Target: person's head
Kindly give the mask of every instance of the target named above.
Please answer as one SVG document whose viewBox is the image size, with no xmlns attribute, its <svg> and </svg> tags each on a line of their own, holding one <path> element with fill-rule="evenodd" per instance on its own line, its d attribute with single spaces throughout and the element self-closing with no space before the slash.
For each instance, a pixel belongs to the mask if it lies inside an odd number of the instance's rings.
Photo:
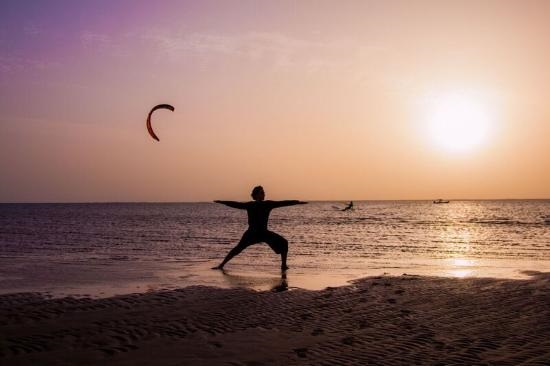
<svg viewBox="0 0 550 366">
<path fill-rule="evenodd" d="M 263 201 L 265 198 L 265 194 L 264 190 L 262 186 L 257 186 L 252 189 L 251 197 L 256 201 Z"/>
</svg>

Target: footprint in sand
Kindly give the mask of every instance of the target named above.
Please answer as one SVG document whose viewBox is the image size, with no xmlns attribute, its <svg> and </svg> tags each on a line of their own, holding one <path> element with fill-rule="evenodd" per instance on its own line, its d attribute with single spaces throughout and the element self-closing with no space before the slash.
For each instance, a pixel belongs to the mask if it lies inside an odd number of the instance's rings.
<svg viewBox="0 0 550 366">
<path fill-rule="evenodd" d="M 356 339 L 352 336 L 347 336 L 349 337 L 346 337 L 342 339 L 342 343 L 346 345 L 350 345 L 350 346 L 354 344 L 355 340 Z"/>
<path fill-rule="evenodd" d="M 313 330 L 311 334 L 314 336 L 317 336 L 324 333 L 323 329 L 319 328 L 317 328 Z"/>
<path fill-rule="evenodd" d="M 116 353 L 125 352 L 123 353 L 128 352 L 131 350 L 135 350 L 140 348 L 134 345 L 123 345 L 125 346 L 120 346 L 108 348 L 102 348 L 99 350 L 103 352 L 107 355 L 112 356 L 116 354 Z"/>
<path fill-rule="evenodd" d="M 292 350 L 297 354 L 298 357 L 304 358 L 307 357 L 307 353 L 308 349 L 306 348 L 297 348 Z"/>
<path fill-rule="evenodd" d="M 215 341 L 211 341 L 210 343 L 209 341 L 209 344 L 217 348 L 221 348 L 224 346 L 219 342 Z"/>
</svg>

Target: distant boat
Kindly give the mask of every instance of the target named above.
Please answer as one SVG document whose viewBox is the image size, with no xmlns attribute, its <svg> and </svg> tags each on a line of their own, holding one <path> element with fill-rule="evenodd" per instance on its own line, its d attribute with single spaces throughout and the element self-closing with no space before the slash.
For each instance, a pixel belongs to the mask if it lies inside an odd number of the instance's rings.
<svg viewBox="0 0 550 366">
<path fill-rule="evenodd" d="M 437 199 L 438 200 L 434 200 L 433 203 L 436 204 L 443 204 L 451 202 L 449 200 Z"/>
</svg>

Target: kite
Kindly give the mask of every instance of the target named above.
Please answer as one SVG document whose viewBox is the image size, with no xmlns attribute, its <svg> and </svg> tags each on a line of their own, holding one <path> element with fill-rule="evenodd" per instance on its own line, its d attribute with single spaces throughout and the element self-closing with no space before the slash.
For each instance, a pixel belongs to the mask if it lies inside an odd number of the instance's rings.
<svg viewBox="0 0 550 366">
<path fill-rule="evenodd" d="M 152 138 L 153 138 L 158 141 L 160 141 L 159 139 L 154 132 L 151 125 L 151 117 L 154 111 L 158 109 L 167 109 L 173 112 L 175 109 L 174 107 L 168 104 L 159 104 L 152 108 L 148 115 L 146 124 L 147 128 L 148 131 Z"/>
</svg>

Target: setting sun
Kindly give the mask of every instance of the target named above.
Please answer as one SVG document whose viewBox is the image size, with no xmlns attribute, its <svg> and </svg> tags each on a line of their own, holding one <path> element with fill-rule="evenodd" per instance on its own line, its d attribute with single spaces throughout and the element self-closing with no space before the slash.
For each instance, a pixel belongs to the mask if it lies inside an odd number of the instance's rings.
<svg viewBox="0 0 550 366">
<path fill-rule="evenodd" d="M 463 93 L 447 93 L 430 99 L 427 110 L 427 127 L 429 136 L 432 142 L 437 146 L 451 152 L 467 152 L 487 142 L 493 127 L 494 117 L 488 105 L 480 97 Z"/>
</svg>

